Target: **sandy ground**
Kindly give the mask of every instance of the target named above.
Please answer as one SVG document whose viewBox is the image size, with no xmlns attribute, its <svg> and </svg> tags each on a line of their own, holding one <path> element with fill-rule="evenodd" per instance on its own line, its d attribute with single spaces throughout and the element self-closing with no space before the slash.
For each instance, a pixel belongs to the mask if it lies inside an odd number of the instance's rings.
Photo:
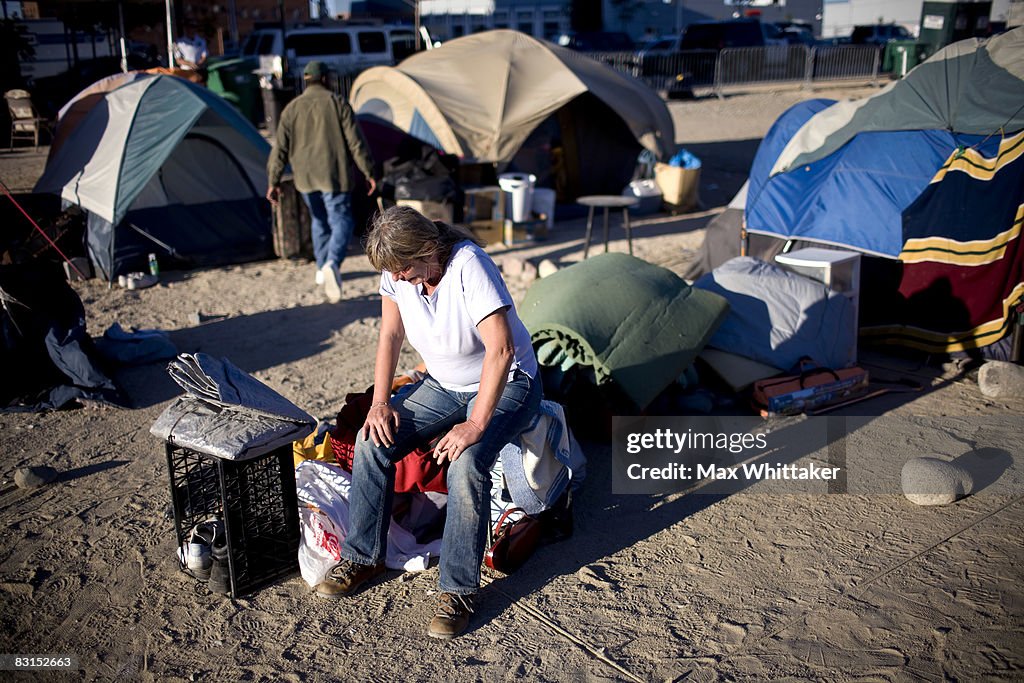
<svg viewBox="0 0 1024 683">
<path fill-rule="evenodd" d="M 436 569 L 420 574 L 389 573 L 387 580 L 339 604 L 317 599 L 297 575 L 240 600 L 211 595 L 176 569 L 166 461 L 148 426 L 179 392 L 159 364 L 120 372 L 118 379 L 134 400 L 130 410 L 95 407 L 54 413 L 0 415 L 0 624 L 0 653 L 73 655 L 85 679 L 317 681 L 322 680 L 713 680 L 717 679 L 908 680 L 1020 679 L 1024 673 L 1024 629 L 1022 468 L 1015 460 L 1022 441 L 1024 401 L 984 399 L 972 375 L 874 353 L 862 359 L 875 374 L 917 379 L 927 391 L 879 399 L 869 406 L 874 417 L 847 422 L 848 494 L 755 485 L 731 495 L 612 495 L 610 443 L 585 440 L 591 473 L 577 501 L 573 539 L 542 548 L 524 568 L 508 578 L 490 574 L 469 634 L 445 645 L 424 636 L 435 601 Z M 284 260 L 164 275 L 159 286 L 143 291 L 110 290 L 96 281 L 77 284 L 93 335 L 112 324 L 169 330 L 179 350 L 228 357 L 320 419 L 332 419 L 347 393 L 370 385 L 379 306 L 375 276 L 363 255 L 354 254 L 344 262 L 344 302 L 329 306 L 313 287 L 313 266 Z M 757 143 L 776 116 L 796 100 L 822 94 L 791 91 L 671 103 L 679 139 L 705 160 L 702 194 L 707 210 L 681 217 L 656 216 L 637 221 L 635 254 L 681 273 L 702 241 L 702 228 L 742 183 Z M 919 454 L 955 460 L 976 473 L 976 493 L 950 506 L 917 508 L 899 494 L 899 471 L 905 460 Z M 548 242 L 493 254 L 568 264 L 582 257 L 583 221 L 561 221 Z M 43 165 L 41 153 L 0 154 L 0 177 L 15 190 L 30 187 Z M 59 469 L 59 480 L 36 490 L 15 487 L 14 472 L 32 464 Z M 829 450 L 790 439 L 780 456 L 787 462 L 826 462 Z M 198 325 L 189 321 L 195 312 L 226 317 Z M 514 295 L 521 298 L 528 283 L 509 278 Z M 406 349 L 399 367 L 414 366 L 417 357 Z M 859 96 L 871 91 L 849 90 L 825 96 Z M 611 249 L 626 250 L 619 230 Z"/>
</svg>

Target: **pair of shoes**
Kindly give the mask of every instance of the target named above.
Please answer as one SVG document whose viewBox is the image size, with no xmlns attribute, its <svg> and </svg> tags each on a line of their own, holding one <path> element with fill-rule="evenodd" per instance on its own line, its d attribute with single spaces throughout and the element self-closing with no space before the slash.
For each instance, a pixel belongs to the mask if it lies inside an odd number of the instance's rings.
<svg viewBox="0 0 1024 683">
<path fill-rule="evenodd" d="M 209 579 L 212 563 L 211 548 L 217 535 L 216 520 L 210 520 L 197 524 L 191 531 L 185 545 L 184 562 L 185 568 L 198 578 L 205 581 Z"/>
<path fill-rule="evenodd" d="M 226 538 L 222 532 L 215 537 L 211 547 L 211 566 L 208 583 L 209 590 L 214 593 L 227 594 L 231 592 L 231 581 L 228 548 Z"/>
<path fill-rule="evenodd" d="M 121 287 L 131 290 L 143 289 L 155 285 L 158 281 L 158 277 L 148 273 L 138 272 L 134 272 L 126 275 L 122 275 L 118 276 L 118 282 Z"/>
<path fill-rule="evenodd" d="M 336 265 L 333 261 L 328 261 L 321 269 L 321 273 L 324 279 L 324 284 L 326 296 L 331 303 L 337 303 L 342 299 L 340 274 Z"/>
<path fill-rule="evenodd" d="M 467 630 L 473 609 L 474 596 L 444 592 L 440 595 L 437 610 L 429 625 L 428 635 L 434 638 L 448 640 L 456 638 Z"/>
<path fill-rule="evenodd" d="M 330 599 L 336 599 L 350 595 L 368 581 L 384 573 L 387 569 L 382 561 L 371 565 L 358 564 L 344 559 L 328 571 L 325 580 L 316 586 L 316 591 L 319 596 Z"/>
</svg>

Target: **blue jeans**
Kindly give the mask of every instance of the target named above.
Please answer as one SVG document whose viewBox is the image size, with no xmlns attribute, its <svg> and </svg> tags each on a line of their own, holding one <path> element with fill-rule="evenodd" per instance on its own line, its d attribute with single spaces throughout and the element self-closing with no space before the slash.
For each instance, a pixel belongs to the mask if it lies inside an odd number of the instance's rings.
<svg viewBox="0 0 1024 683">
<path fill-rule="evenodd" d="M 350 192 L 323 192 L 315 191 L 301 194 L 311 214 L 311 227 L 314 255 L 317 268 L 321 268 L 330 260 L 340 267 L 346 255 L 348 243 L 353 232 L 354 222 L 352 218 Z"/>
<path fill-rule="evenodd" d="M 489 523 L 491 479 L 490 472 L 502 448 L 526 429 L 539 408 L 542 390 L 539 380 L 517 370 L 514 377 L 506 386 L 481 441 L 469 447 L 449 467 L 447 477 L 448 497 L 440 563 L 439 587 L 444 593 L 471 594 L 477 591 Z M 445 432 L 470 414 L 477 393 L 449 392 L 429 376 L 393 404 L 401 418 L 393 447 L 376 446 L 360 434 L 356 441 L 350 497 L 350 530 L 340 550 L 344 559 L 363 564 L 374 564 L 384 559 L 393 496 L 395 463 L 420 444 Z"/>
</svg>

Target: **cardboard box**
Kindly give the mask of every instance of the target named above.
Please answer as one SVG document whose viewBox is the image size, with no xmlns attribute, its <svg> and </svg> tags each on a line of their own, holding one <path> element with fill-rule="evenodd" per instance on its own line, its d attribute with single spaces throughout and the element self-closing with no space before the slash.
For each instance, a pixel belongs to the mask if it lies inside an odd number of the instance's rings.
<svg viewBox="0 0 1024 683">
<path fill-rule="evenodd" d="M 681 211 L 692 210 L 699 205 L 699 193 L 700 169 L 687 169 L 658 162 L 655 166 L 655 181 L 662 193 L 664 202 L 670 210 Z"/>
<path fill-rule="evenodd" d="M 515 223 L 511 221 L 489 220 L 471 221 L 468 225 L 471 231 L 487 245 L 501 244 L 508 246 L 518 243 L 541 240 L 547 237 L 547 231 L 543 220 Z"/>
<path fill-rule="evenodd" d="M 453 222 L 453 206 L 447 203 L 424 200 L 398 199 L 396 205 L 412 207 L 431 220 L 438 220 L 443 221 L 449 224 Z"/>
<path fill-rule="evenodd" d="M 279 258 L 313 258 L 312 238 L 309 213 L 304 201 L 295 188 L 290 175 L 281 180 L 281 190 L 278 203 L 274 209 L 272 231 L 274 251 Z"/>
</svg>

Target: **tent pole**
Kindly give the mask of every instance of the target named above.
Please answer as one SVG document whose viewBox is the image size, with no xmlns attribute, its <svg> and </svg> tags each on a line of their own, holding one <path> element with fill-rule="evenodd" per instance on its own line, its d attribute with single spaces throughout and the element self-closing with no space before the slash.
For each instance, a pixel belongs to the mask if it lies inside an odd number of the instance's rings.
<svg viewBox="0 0 1024 683">
<path fill-rule="evenodd" d="M 236 0 L 228 0 L 229 30 L 230 39 L 236 47 L 239 47 L 239 35 L 237 19 L 237 15 Z"/>
<path fill-rule="evenodd" d="M 171 246 L 161 241 L 148 233 L 133 223 L 128 222 L 128 226 L 143 236 L 157 245 L 165 249 L 171 256 L 179 256 L 178 252 Z"/>
<path fill-rule="evenodd" d="M 117 231 L 117 224 L 112 222 L 108 250 L 109 255 L 108 266 L 108 289 L 112 289 L 114 271 L 116 267 L 115 260 L 115 246 Z"/>
<path fill-rule="evenodd" d="M 127 73 L 128 69 L 127 64 L 127 56 L 126 45 L 125 28 L 123 12 L 123 0 L 119 0 L 117 4 L 120 37 L 119 39 L 121 56 L 120 65 L 122 73 Z"/>
<path fill-rule="evenodd" d="M 174 45 L 172 20 L 173 12 L 173 0 L 165 0 L 165 15 L 167 39 L 167 60 L 169 68 L 174 68 Z"/>
</svg>

